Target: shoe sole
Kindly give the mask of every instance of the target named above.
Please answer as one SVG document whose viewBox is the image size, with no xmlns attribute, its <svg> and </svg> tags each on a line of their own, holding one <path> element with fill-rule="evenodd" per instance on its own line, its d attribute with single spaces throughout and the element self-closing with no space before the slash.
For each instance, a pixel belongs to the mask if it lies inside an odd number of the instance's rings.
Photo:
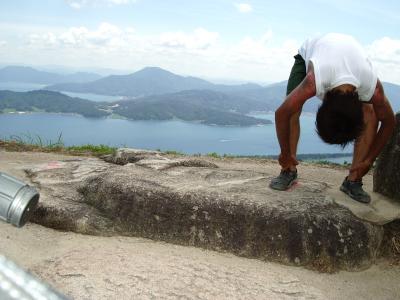
<svg viewBox="0 0 400 300">
<path fill-rule="evenodd" d="M 341 185 L 340 190 L 347 195 L 352 199 L 358 202 L 365 204 L 369 204 L 371 202 L 370 198 L 368 201 L 363 201 L 359 199 L 358 199 L 346 188 L 342 186 Z"/>
<path fill-rule="evenodd" d="M 279 188 L 273 187 L 273 185 L 271 184 L 268 186 L 272 189 L 280 191 L 286 191 L 292 187 L 297 181 L 297 177 L 296 179 L 292 180 L 286 188 Z"/>
</svg>

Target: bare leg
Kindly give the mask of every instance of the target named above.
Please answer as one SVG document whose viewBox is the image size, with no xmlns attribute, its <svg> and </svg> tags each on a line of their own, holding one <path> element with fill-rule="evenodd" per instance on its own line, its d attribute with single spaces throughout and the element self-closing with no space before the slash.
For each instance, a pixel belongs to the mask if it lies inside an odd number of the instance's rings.
<svg viewBox="0 0 400 300">
<path fill-rule="evenodd" d="M 365 127 L 363 132 L 359 138 L 355 141 L 353 155 L 352 167 L 356 166 L 358 163 L 362 162 L 366 158 L 369 151 L 370 147 L 374 140 L 377 133 L 378 121 L 373 108 L 372 104 L 363 104 L 364 124 Z M 354 181 L 362 179 L 360 178 L 356 178 L 356 174 L 350 172 L 348 178 L 349 180 Z"/>
<path fill-rule="evenodd" d="M 290 122 L 290 149 L 291 155 L 296 156 L 298 143 L 299 142 L 300 132 L 300 127 L 299 116 L 300 118 L 301 111 L 291 117 Z M 294 171 L 296 170 L 296 166 L 291 166 L 289 170 Z"/>
</svg>

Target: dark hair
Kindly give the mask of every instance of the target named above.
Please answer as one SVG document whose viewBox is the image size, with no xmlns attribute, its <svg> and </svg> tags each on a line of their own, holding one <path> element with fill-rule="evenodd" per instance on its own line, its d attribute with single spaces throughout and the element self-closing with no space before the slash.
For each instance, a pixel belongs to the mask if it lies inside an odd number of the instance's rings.
<svg viewBox="0 0 400 300">
<path fill-rule="evenodd" d="M 354 141 L 362 132 L 364 128 L 364 122 L 362 105 L 357 92 L 348 92 L 344 93 L 340 91 L 330 91 L 326 93 L 323 104 L 319 107 L 316 118 L 316 130 L 321 139 L 325 142 L 331 144 L 336 144 L 341 145 L 343 148 L 349 143 Z"/>
</svg>

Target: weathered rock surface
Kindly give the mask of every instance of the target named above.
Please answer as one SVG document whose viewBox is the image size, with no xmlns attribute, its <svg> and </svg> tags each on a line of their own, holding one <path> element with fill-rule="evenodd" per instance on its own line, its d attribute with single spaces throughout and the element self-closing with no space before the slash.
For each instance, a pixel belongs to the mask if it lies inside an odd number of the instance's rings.
<svg viewBox="0 0 400 300">
<path fill-rule="evenodd" d="M 380 193 L 398 201 L 400 201 L 400 113 L 398 113 L 396 117 L 397 121 L 397 125 L 395 130 L 389 142 L 384 149 L 378 158 L 376 166 L 374 173 L 374 191 Z"/>
<path fill-rule="evenodd" d="M 238 255 L 309 267 L 327 271 L 339 269 L 355 270 L 371 266 L 378 254 L 384 233 L 383 227 L 355 217 L 350 210 L 335 203 L 327 195 L 328 187 L 326 183 L 304 178 L 289 192 L 280 192 L 269 189 L 267 184 L 276 173 L 264 172 L 260 169 L 223 167 L 204 159 L 187 157 L 169 158 L 159 153 L 122 150 L 130 153 L 118 165 L 92 158 L 73 159 L 30 167 L 26 171 L 34 184 L 41 190 L 41 202 L 32 221 L 46 226 L 88 234 L 139 236 L 174 243 L 230 252 Z M 115 157 L 107 157 L 108 161 L 116 162 Z M 123 157 L 120 152 L 116 156 Z"/>
</svg>

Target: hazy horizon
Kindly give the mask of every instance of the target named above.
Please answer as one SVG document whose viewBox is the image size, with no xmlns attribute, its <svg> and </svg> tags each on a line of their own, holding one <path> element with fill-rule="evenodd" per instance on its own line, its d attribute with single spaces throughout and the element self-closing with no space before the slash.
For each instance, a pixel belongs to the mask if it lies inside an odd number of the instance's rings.
<svg viewBox="0 0 400 300">
<path fill-rule="evenodd" d="M 60 74 L 64 75 L 69 74 L 78 73 L 76 72 L 94 73 L 105 77 L 111 75 L 126 75 L 134 73 L 143 69 L 142 68 L 135 70 L 124 70 L 100 68 L 84 67 L 71 67 L 51 65 L 35 65 L 19 63 L 11 63 L 9 64 L 0 62 L 0 68 L 11 67 L 30 67 L 36 70 Z M 227 78 L 218 78 L 202 77 L 194 76 L 191 74 L 184 74 L 174 73 L 174 74 L 187 77 L 197 77 L 206 80 L 215 84 L 222 84 L 233 85 L 240 84 L 253 83 L 266 86 L 264 85 L 275 84 L 282 81 L 274 82 L 267 82 L 246 80 L 242 80 Z M 157 66 L 147 66 L 143 68 L 154 67 L 161 68 Z M 170 72 L 172 71 L 165 69 L 163 69 Z"/>
</svg>

